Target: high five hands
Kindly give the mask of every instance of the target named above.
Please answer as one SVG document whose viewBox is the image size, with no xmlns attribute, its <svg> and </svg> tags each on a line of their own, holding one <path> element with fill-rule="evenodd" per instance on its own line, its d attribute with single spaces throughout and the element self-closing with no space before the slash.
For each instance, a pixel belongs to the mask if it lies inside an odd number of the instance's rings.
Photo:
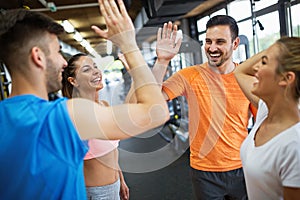
<svg viewBox="0 0 300 200">
<path fill-rule="evenodd" d="M 118 0 L 118 7 L 114 0 L 98 0 L 100 6 L 100 10 L 106 22 L 107 31 L 102 30 L 96 26 L 92 26 L 92 29 L 100 36 L 106 39 L 110 40 L 116 45 L 120 47 L 123 53 L 131 51 L 137 49 L 137 46 L 135 38 L 135 31 L 133 23 L 126 10 L 126 8 L 122 0 Z"/>
<path fill-rule="evenodd" d="M 179 51 L 180 46 L 181 46 L 182 39 L 181 35 L 177 41 L 178 31 L 177 25 L 173 25 L 172 21 L 167 23 L 164 23 L 163 28 L 159 28 L 157 33 L 157 37 L 156 52 L 158 61 L 163 62 L 169 62 Z"/>
</svg>

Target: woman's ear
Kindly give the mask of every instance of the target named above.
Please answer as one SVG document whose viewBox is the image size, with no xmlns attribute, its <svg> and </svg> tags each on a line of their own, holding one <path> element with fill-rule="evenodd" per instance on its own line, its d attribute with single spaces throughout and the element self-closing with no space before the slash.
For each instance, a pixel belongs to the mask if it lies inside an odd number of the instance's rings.
<svg viewBox="0 0 300 200">
<path fill-rule="evenodd" d="M 44 53 L 39 47 L 35 46 L 31 49 L 31 56 L 32 60 L 35 64 L 37 66 L 44 69 L 46 68 L 46 57 Z"/>
<path fill-rule="evenodd" d="M 281 79 L 279 83 L 280 86 L 285 86 L 290 85 L 295 81 L 296 77 L 295 73 L 290 71 L 288 72 L 284 72 L 284 74 L 283 74 Z"/>
<path fill-rule="evenodd" d="M 74 87 L 78 87 L 79 86 L 75 78 L 71 77 L 68 77 L 67 79 L 69 83 L 73 85 Z"/>
</svg>

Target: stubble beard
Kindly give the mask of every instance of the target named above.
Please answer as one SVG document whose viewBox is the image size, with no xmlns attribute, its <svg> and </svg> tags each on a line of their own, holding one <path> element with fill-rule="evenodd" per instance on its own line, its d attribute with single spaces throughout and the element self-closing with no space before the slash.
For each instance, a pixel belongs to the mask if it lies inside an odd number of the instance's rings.
<svg viewBox="0 0 300 200">
<path fill-rule="evenodd" d="M 225 61 L 222 59 L 220 61 L 216 62 L 214 62 L 209 59 L 208 58 L 208 63 L 210 67 L 216 67 L 217 68 L 223 65 Z"/>
<path fill-rule="evenodd" d="M 59 78 L 62 72 L 58 69 L 54 67 L 54 63 L 49 59 L 47 57 L 46 79 L 47 81 L 47 89 L 48 93 L 52 92 L 56 92 L 60 90 L 62 87 L 62 80 Z"/>
</svg>

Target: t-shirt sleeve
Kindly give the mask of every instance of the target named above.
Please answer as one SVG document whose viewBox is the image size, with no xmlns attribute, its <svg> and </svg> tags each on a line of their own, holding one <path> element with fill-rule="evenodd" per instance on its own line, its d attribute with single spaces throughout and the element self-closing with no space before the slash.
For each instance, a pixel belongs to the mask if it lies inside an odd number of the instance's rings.
<svg viewBox="0 0 300 200">
<path fill-rule="evenodd" d="M 257 120 L 255 121 L 262 121 L 268 114 L 268 109 L 265 103 L 265 102 L 260 99 L 258 103 L 258 106 L 255 119 Z"/>
<path fill-rule="evenodd" d="M 179 96 L 183 96 L 185 92 L 185 86 L 186 80 L 183 74 L 179 72 L 177 72 L 174 74 L 163 83 L 163 85 L 162 90 L 166 93 L 169 98 L 169 100 L 171 100 Z"/>
<path fill-rule="evenodd" d="M 280 176 L 282 180 L 283 186 L 288 187 L 295 187 L 300 188 L 300 146 L 299 137 L 298 140 L 294 140 L 290 143 L 283 149 L 283 153 L 282 160 L 280 168 Z"/>
</svg>

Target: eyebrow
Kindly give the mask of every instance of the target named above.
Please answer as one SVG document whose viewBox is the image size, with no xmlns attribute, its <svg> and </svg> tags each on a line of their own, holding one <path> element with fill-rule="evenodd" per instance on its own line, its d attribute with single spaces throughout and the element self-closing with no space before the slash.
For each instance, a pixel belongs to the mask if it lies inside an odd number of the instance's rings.
<svg viewBox="0 0 300 200">
<path fill-rule="evenodd" d="M 205 41 L 211 41 L 215 40 L 217 42 L 226 42 L 227 40 L 223 38 L 212 39 L 210 38 L 205 38 Z"/>
<path fill-rule="evenodd" d="M 268 57 L 264 55 L 264 56 L 261 57 L 261 59 L 265 59 L 268 60 Z"/>
<path fill-rule="evenodd" d="M 87 67 L 93 67 L 91 65 L 87 64 L 85 65 L 83 65 L 82 68 Z"/>
</svg>

